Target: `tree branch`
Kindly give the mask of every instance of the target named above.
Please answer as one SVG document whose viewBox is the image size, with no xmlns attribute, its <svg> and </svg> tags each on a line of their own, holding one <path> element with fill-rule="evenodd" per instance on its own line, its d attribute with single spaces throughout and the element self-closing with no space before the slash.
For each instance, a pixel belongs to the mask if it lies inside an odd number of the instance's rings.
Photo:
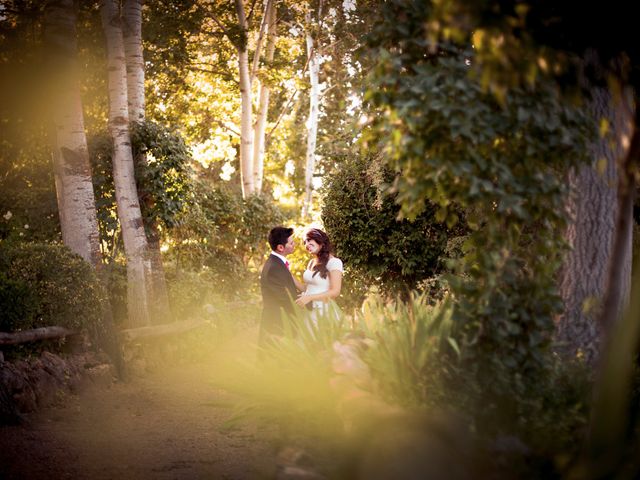
<svg viewBox="0 0 640 480">
<path fill-rule="evenodd" d="M 253 63 L 250 75 L 251 82 L 252 84 L 257 73 L 260 56 L 261 49 L 265 34 L 265 32 L 269 26 L 269 12 L 273 2 L 273 0 L 267 0 L 259 34 L 254 54 Z"/>
</svg>

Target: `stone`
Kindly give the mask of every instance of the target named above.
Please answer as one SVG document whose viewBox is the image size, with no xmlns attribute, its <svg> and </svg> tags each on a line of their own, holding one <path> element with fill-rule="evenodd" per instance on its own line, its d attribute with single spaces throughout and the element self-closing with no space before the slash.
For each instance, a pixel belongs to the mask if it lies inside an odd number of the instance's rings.
<svg viewBox="0 0 640 480">
<path fill-rule="evenodd" d="M 37 406 L 40 407 L 48 406 L 54 404 L 59 398 L 59 392 L 64 385 L 60 383 L 49 373 L 43 368 L 33 368 L 28 374 L 29 381 L 36 396 Z"/>
<path fill-rule="evenodd" d="M 107 387 L 112 385 L 115 380 L 115 373 L 113 367 L 109 364 L 101 364 L 89 368 L 85 370 L 86 376 L 90 379 L 93 384 L 95 384 Z"/>
</svg>

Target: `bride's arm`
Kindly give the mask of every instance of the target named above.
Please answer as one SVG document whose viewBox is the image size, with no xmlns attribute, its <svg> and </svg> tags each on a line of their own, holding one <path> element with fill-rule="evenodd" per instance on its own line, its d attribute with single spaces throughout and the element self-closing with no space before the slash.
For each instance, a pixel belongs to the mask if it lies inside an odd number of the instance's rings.
<svg viewBox="0 0 640 480">
<path fill-rule="evenodd" d="M 329 290 L 318 294 L 304 295 L 299 296 L 296 302 L 299 306 L 303 306 L 312 301 L 317 300 L 328 301 L 339 296 L 340 295 L 342 280 L 342 271 L 338 270 L 329 271 L 329 279 L 330 283 Z"/>
</svg>

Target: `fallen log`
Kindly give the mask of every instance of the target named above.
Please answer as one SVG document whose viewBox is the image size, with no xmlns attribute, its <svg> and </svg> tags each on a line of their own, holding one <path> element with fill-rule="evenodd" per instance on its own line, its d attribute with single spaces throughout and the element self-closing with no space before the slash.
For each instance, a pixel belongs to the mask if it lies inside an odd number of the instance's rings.
<svg viewBox="0 0 640 480">
<path fill-rule="evenodd" d="M 124 341 L 131 341 L 139 338 L 150 337 L 155 337 L 185 332 L 206 325 L 210 324 L 210 322 L 206 320 L 193 320 L 191 321 L 183 321 L 153 326 L 148 326 L 122 330 L 120 332 L 121 339 Z"/>
<path fill-rule="evenodd" d="M 192 320 L 188 321 L 179 321 L 171 323 L 152 326 L 139 327 L 121 330 L 119 334 L 122 341 L 131 341 L 139 338 L 150 337 L 155 337 L 185 332 L 203 326 L 211 324 L 210 320 Z M 221 305 L 214 306 L 210 305 L 210 313 L 225 313 L 229 310 L 233 310 L 238 308 L 255 305 L 259 301 L 238 301 L 231 302 Z"/>
<path fill-rule="evenodd" d="M 77 332 L 58 326 L 48 326 L 50 327 L 45 327 L 9 333 L 5 332 L 0 332 L 0 345 L 14 345 L 31 342 L 43 340 L 63 338 L 69 336 L 77 335 Z"/>
</svg>

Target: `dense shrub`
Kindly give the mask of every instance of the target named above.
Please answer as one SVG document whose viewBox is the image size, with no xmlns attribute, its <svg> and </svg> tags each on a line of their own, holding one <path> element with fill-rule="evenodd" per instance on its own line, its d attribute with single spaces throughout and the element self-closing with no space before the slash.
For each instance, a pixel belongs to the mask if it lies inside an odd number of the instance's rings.
<svg viewBox="0 0 640 480">
<path fill-rule="evenodd" d="M 272 200 L 263 196 L 254 196 L 244 200 L 240 193 L 225 185 L 214 186 L 203 180 L 195 182 L 194 195 L 197 200 L 180 218 L 179 225 L 172 231 L 172 246 L 166 256 L 176 269 L 175 278 L 179 281 L 180 271 L 198 272 L 205 268 L 207 278 L 212 282 L 208 288 L 215 286 L 216 292 L 228 298 L 233 298 L 246 293 L 247 289 L 255 284 L 256 273 L 262 262 L 262 258 L 266 249 L 266 240 L 269 229 L 283 221 L 283 215 Z"/>
<path fill-rule="evenodd" d="M 595 124 L 584 109 L 564 101 L 553 84 L 541 82 L 533 88 L 512 89 L 499 100 L 486 91 L 486 78 L 469 76 L 477 52 L 466 45 L 443 49 L 430 57 L 424 54 L 429 22 L 429 5 L 402 1 L 384 6 L 387 11 L 369 40 L 378 64 L 371 70 L 370 87 L 366 95 L 371 110 L 385 114 L 374 115 L 366 136 L 367 148 L 382 148 L 388 164 L 398 175 L 395 185 L 403 213 L 410 217 L 419 215 L 433 203 L 438 204 L 438 217 L 452 223 L 458 221 L 456 207 L 464 209 L 470 233 L 463 246 L 464 255 L 455 264 L 458 275 L 447 280 L 455 301 L 453 317 L 466 377 L 458 382 L 476 385 L 478 415 L 484 415 L 488 423 L 504 417 L 505 423 L 522 420 L 526 404 L 547 374 L 545 361 L 554 327 L 554 318 L 563 308 L 557 292 L 557 272 L 562 259 L 563 246 L 565 178 L 565 170 L 591 158 L 590 145 L 596 137 Z M 400 10 L 406 18 L 400 26 L 394 19 Z"/>
<path fill-rule="evenodd" d="M 399 293 L 406 294 L 425 280 L 441 272 L 445 266 L 445 251 L 449 237 L 460 235 L 462 231 L 453 231 L 435 218 L 436 211 L 435 206 L 429 203 L 421 214 L 414 220 L 398 219 L 400 208 L 395 202 L 395 195 L 386 194 L 382 191 L 395 179 L 390 169 L 381 166 L 382 160 L 365 157 L 356 157 L 342 164 L 331 177 L 324 191 L 324 205 L 322 219 L 327 232 L 335 244 L 338 255 L 345 263 L 345 285 L 346 295 L 353 294 L 357 296 L 370 286 L 376 286 L 385 294 L 393 296 Z"/>
<path fill-rule="evenodd" d="M 5 242 L 0 245 L 0 328 L 4 331 L 13 331 L 55 325 L 61 326 L 76 330 L 99 324 L 101 317 L 100 302 L 106 297 L 91 265 L 62 245 L 56 244 L 38 244 L 34 243 L 12 244 Z"/>
<path fill-rule="evenodd" d="M 21 324 L 25 322 L 31 322 L 36 314 L 38 306 L 37 298 L 31 290 L 26 282 L 21 280 L 12 278 L 5 272 L 0 272 L 0 328 L 4 331 L 11 331 L 19 329 Z"/>
</svg>

